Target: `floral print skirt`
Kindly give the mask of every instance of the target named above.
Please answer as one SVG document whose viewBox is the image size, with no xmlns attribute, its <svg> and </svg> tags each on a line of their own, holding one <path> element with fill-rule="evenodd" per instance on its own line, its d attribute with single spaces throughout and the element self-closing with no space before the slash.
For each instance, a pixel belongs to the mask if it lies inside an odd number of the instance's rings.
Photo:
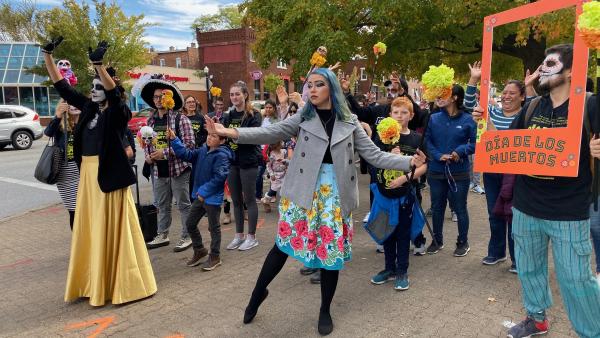
<svg viewBox="0 0 600 338">
<path fill-rule="evenodd" d="M 278 225 L 278 232 L 276 240 L 276 244 L 280 250 L 303 263 L 306 267 L 315 268 L 323 268 L 329 270 L 342 270 L 345 261 L 351 260 L 351 245 L 353 232 L 351 216 L 344 218 L 342 215 L 340 199 L 333 164 L 322 164 L 319 173 L 310 209 L 306 209 L 296 205 L 285 197 L 281 198 L 279 206 L 280 219 Z"/>
</svg>

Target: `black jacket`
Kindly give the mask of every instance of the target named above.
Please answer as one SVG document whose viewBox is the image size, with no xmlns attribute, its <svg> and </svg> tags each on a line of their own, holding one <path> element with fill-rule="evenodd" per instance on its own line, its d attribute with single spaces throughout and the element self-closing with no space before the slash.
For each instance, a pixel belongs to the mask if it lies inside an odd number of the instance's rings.
<svg viewBox="0 0 600 338">
<path fill-rule="evenodd" d="M 372 126 L 376 126 L 382 119 L 390 116 L 391 105 L 387 104 L 361 107 L 356 100 L 351 94 L 347 94 L 346 97 L 348 103 L 353 113 L 357 115 L 359 121 L 364 122 Z M 407 96 L 413 104 L 414 117 L 409 123 L 408 128 L 415 131 L 419 128 L 423 128 L 426 117 L 425 113 L 421 111 L 420 107 L 408 96 Z M 373 130 L 373 134 L 375 134 L 377 130 Z"/>
<path fill-rule="evenodd" d="M 135 183 L 135 176 L 123 147 L 124 132 L 127 127 L 127 123 L 131 117 L 131 111 L 121 99 L 119 91 L 117 88 L 105 91 L 108 102 L 108 107 L 104 112 L 104 118 L 98 120 L 103 123 L 100 144 L 98 175 L 98 182 L 101 190 L 106 193 L 127 187 Z M 73 147 L 75 160 L 78 166 L 81 166 L 82 154 L 82 136 L 83 130 L 100 110 L 99 105 L 87 97 L 75 91 L 64 79 L 53 84 L 61 97 L 81 111 L 81 115 L 74 132 L 74 142 Z"/>
</svg>

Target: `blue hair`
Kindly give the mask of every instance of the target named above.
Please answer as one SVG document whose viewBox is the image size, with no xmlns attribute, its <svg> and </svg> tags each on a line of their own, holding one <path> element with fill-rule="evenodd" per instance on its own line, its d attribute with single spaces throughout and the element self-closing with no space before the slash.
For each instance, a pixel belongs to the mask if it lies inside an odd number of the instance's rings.
<svg viewBox="0 0 600 338">
<path fill-rule="evenodd" d="M 335 74 L 327 68 L 318 68 L 308 75 L 317 74 L 323 76 L 327 82 L 330 92 L 330 98 L 332 106 L 332 112 L 334 112 L 337 120 L 346 121 L 351 121 L 352 117 L 352 114 L 349 108 L 338 80 Z M 316 116 L 316 107 L 308 100 L 300 112 L 304 120 L 309 120 Z"/>
</svg>

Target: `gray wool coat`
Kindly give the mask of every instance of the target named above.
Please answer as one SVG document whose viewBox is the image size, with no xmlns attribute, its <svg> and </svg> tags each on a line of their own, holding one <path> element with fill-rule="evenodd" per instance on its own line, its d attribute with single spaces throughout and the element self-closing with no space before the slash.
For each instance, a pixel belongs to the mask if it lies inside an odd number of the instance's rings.
<svg viewBox="0 0 600 338">
<path fill-rule="evenodd" d="M 287 198 L 300 207 L 310 209 L 319 171 L 326 149 L 329 144 L 329 138 L 318 116 L 308 120 L 302 120 L 301 114 L 296 114 L 291 117 L 266 127 L 236 128 L 239 134 L 237 142 L 244 144 L 270 144 L 293 137 L 297 137 L 297 143 L 281 191 L 281 196 Z M 410 170 L 410 156 L 402 156 L 381 151 L 371 140 L 361 126 L 356 116 L 352 115 L 351 121 L 345 121 L 335 120 L 330 147 L 340 198 L 343 217 L 349 216 L 352 210 L 358 207 L 358 180 L 356 167 L 354 163 L 354 154 L 355 150 L 369 163 L 375 167 L 383 169 Z"/>
</svg>

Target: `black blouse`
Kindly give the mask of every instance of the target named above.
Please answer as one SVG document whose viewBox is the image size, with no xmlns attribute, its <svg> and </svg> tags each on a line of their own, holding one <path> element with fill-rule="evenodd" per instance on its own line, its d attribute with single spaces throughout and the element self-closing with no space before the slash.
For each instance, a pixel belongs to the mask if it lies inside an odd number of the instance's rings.
<svg viewBox="0 0 600 338">
<path fill-rule="evenodd" d="M 331 164 L 333 163 L 330 148 L 333 129 L 335 122 L 335 113 L 330 109 L 323 110 L 319 109 L 316 109 L 318 117 L 320 120 L 324 128 L 329 139 L 329 145 L 327 148 L 323 158 L 322 163 L 326 163 Z"/>
</svg>

